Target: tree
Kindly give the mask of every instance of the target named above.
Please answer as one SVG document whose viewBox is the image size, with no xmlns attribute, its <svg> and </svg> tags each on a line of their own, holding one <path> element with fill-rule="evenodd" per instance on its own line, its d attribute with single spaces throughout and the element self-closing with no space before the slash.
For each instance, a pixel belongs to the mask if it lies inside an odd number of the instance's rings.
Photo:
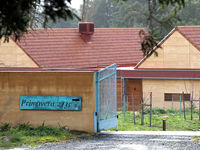
<svg viewBox="0 0 200 150">
<path fill-rule="evenodd" d="M 101 27 L 99 28 L 105 27 L 103 28 L 108 27 L 106 28 L 110 27 L 109 19 L 110 20 L 112 18 L 114 10 L 115 10 L 115 5 L 117 4 L 114 4 L 112 0 L 108 1 L 110 0 L 96 0 L 96 12 L 95 12 L 93 17 L 94 21 L 96 27 Z"/>
<path fill-rule="evenodd" d="M 57 16 L 56 21 L 55 23 L 53 20 L 49 20 L 47 24 L 47 27 L 50 28 L 76 28 L 78 24 L 79 20 L 78 18 L 74 17 L 74 19 L 70 19 L 66 21 L 65 19 L 59 18 Z M 73 12 L 75 12 L 77 14 L 80 12 L 76 12 L 78 11 L 74 9 Z M 40 22 L 38 26 L 41 27 L 42 27 L 41 23 Z"/>
<path fill-rule="evenodd" d="M 180 21 L 178 21 L 176 25 L 200 25 L 200 1 L 198 0 L 186 0 L 185 6 L 183 10 L 182 8 L 178 13 L 179 17 L 180 17 Z"/>
<path fill-rule="evenodd" d="M 96 0 L 83 0 L 83 3 L 80 7 L 81 17 L 81 21 L 84 22 L 89 22 L 93 21 L 93 17 L 95 9 L 96 9 Z"/>
<path fill-rule="evenodd" d="M 121 2 L 117 5 L 115 10 L 113 13 L 112 18 L 108 21 L 110 21 L 110 26 L 113 27 L 146 27 L 147 21 L 147 17 L 146 17 L 148 12 L 147 11 L 146 1 L 144 0 L 130 0 L 126 2 Z"/>
<path fill-rule="evenodd" d="M 66 20 L 71 19 L 73 19 L 76 15 L 77 19 L 79 17 L 74 13 L 73 12 L 70 6 L 70 4 L 72 0 L 7 0 L 5 1 L 1 0 L 0 3 L 0 38 L 4 37 L 8 40 L 9 36 L 12 35 L 17 39 L 19 39 L 21 35 L 22 36 L 24 32 L 27 32 L 27 28 L 30 27 L 31 17 L 32 19 L 31 14 L 34 10 L 36 10 L 42 15 L 43 15 L 44 20 L 43 24 L 44 28 L 48 22 L 49 19 L 53 20 L 53 22 L 56 22 L 56 18 L 61 18 Z M 173 4 L 171 5 L 177 4 L 181 7 L 185 5 L 185 0 L 158 0 L 158 2 L 161 7 L 165 7 L 171 4 Z M 125 0 L 113 0 L 114 2 L 119 1 L 127 1 Z M 100 10 L 99 14 L 104 9 L 100 9 Z"/>
<path fill-rule="evenodd" d="M 32 17 L 31 15 L 33 11 L 37 10 L 42 16 L 43 14 L 44 22 L 43 20 L 43 25 L 45 28 L 49 19 L 53 20 L 55 22 L 57 17 L 65 19 L 65 20 L 74 18 L 75 15 L 70 7 L 71 0 L 5 0 L 7 1 L 1 0 L 0 3 L 0 39 L 4 36 L 7 41 L 10 35 L 12 35 L 17 39 L 19 39 L 21 35 L 22 36 L 24 32 L 27 32 L 27 28 L 31 27 L 30 24 Z"/>
</svg>

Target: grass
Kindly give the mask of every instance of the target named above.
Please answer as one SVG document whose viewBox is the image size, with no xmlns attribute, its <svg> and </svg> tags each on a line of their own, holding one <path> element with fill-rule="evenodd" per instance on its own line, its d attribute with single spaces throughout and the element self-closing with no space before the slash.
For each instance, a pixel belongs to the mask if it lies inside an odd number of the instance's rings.
<svg viewBox="0 0 200 150">
<path fill-rule="evenodd" d="M 148 109 L 143 113 L 145 113 L 144 120 L 144 125 L 141 125 L 141 113 L 139 112 L 136 113 L 136 124 L 133 123 L 133 113 L 132 111 L 126 112 L 126 121 L 124 118 L 124 113 L 120 112 L 118 112 L 119 119 L 118 122 L 118 130 L 125 131 L 141 131 L 145 130 L 152 131 L 162 131 L 162 124 L 163 120 L 166 120 L 166 130 L 169 131 L 199 131 L 200 129 L 200 122 L 198 119 L 198 112 L 196 109 L 193 113 L 193 120 L 190 120 L 190 116 L 189 109 L 187 110 L 186 121 L 184 118 L 182 112 L 182 117 L 180 117 L 180 112 L 175 110 L 174 111 L 170 110 L 158 109 L 153 109 L 152 123 L 152 127 L 150 127 L 149 122 L 150 122 L 149 115 L 149 110 Z M 110 130 L 115 130 L 114 128 Z"/>
<path fill-rule="evenodd" d="M 36 146 L 36 145 L 48 143 L 53 142 L 60 142 L 72 139 L 74 139 L 82 137 L 88 137 L 92 136 L 92 134 L 83 132 L 65 130 L 67 129 L 65 127 L 55 128 L 49 126 L 45 126 L 43 123 L 40 127 L 34 128 L 29 124 L 28 123 L 24 124 L 20 124 L 15 127 L 11 127 L 11 125 L 7 123 L 3 123 L 0 127 L 0 147 L 7 148 L 17 147 L 26 146 Z"/>
<path fill-rule="evenodd" d="M 198 137 L 195 137 L 191 140 L 193 141 L 197 141 L 199 145 L 200 143 L 200 137 L 196 136 Z"/>
</svg>

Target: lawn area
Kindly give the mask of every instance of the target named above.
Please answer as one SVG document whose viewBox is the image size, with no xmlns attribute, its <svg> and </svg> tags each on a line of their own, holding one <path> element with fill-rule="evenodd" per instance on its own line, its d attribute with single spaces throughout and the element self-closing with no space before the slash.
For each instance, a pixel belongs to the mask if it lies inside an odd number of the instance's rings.
<svg viewBox="0 0 200 150">
<path fill-rule="evenodd" d="M 136 113 L 136 124 L 134 124 L 133 119 L 133 113 L 132 111 L 126 112 L 126 121 L 124 118 L 124 113 L 121 111 L 118 112 L 119 119 L 118 126 L 118 130 L 125 131 L 125 130 L 134 131 L 148 130 L 149 131 L 162 131 L 162 124 L 163 120 L 166 120 L 166 130 L 171 131 L 199 131 L 200 129 L 200 122 L 198 119 L 198 112 L 196 109 L 193 113 L 193 120 L 190 120 L 190 114 L 189 109 L 187 110 L 186 114 L 186 121 L 184 118 L 182 112 L 182 117 L 180 117 L 180 112 L 178 111 L 167 110 L 159 109 L 153 109 L 152 123 L 152 127 L 149 126 L 149 110 L 145 110 L 144 123 L 144 125 L 141 125 L 141 113 L 139 112 Z M 115 130 L 115 128 L 114 128 L 110 130 Z"/>
<path fill-rule="evenodd" d="M 72 139 L 74 139 L 82 137 L 89 137 L 93 135 L 89 133 L 88 133 L 72 131 L 67 130 L 65 127 L 55 128 L 48 126 L 46 126 L 42 125 L 36 128 L 31 127 L 31 125 L 27 124 L 19 124 L 19 125 L 15 127 L 11 127 L 10 124 L 5 123 L 0 125 L 0 149 L 1 147 L 5 148 L 20 147 L 24 145 L 29 146 L 35 146 L 41 144 L 53 142 L 60 142 Z"/>
</svg>

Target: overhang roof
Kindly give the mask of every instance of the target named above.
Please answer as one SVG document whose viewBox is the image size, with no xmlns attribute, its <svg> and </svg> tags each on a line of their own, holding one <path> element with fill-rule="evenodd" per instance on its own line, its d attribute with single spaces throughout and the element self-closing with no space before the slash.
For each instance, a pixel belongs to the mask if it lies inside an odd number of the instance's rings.
<svg viewBox="0 0 200 150">
<path fill-rule="evenodd" d="M 141 48 L 139 33 L 140 30 L 145 30 L 142 28 L 95 28 L 95 32 L 92 36 L 91 41 L 87 43 L 83 41 L 77 29 L 39 29 L 31 30 L 21 38 L 21 40 L 16 42 L 27 54 L 30 57 L 42 68 L 95 68 L 108 66 L 111 64 L 115 63 L 119 66 L 134 66 L 143 58 L 143 54 Z"/>
<path fill-rule="evenodd" d="M 119 77 L 128 78 L 145 79 L 200 79 L 200 70 L 150 70 L 144 69 L 146 70 L 141 69 L 137 70 L 138 69 L 134 70 L 118 70 L 117 72 L 117 76 Z"/>
<path fill-rule="evenodd" d="M 87 68 L 89 69 L 81 68 L 38 68 L 34 67 L 36 68 L 32 68 L 16 67 L 0 67 L 0 72 L 96 72 L 100 70 L 96 68 L 97 69 Z"/>
</svg>

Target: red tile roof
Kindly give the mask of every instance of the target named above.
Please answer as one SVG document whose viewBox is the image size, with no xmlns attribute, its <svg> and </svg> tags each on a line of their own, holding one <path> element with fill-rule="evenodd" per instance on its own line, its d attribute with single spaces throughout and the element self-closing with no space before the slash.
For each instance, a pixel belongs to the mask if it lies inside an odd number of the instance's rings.
<svg viewBox="0 0 200 150">
<path fill-rule="evenodd" d="M 81 38 L 79 32 L 78 34 L 78 29 L 35 29 L 33 32 L 32 30 L 22 38 L 17 43 L 40 67 L 45 68 L 89 68 L 104 67 L 109 65 L 115 63 L 120 66 L 135 66 L 143 57 L 140 44 L 139 31 L 144 28 L 95 28 L 95 31 L 89 43 L 85 43 Z"/>
<path fill-rule="evenodd" d="M 189 41 L 199 50 L 200 50 L 200 26 L 180 26 L 176 27 L 176 29 L 177 30 Z"/>
</svg>

